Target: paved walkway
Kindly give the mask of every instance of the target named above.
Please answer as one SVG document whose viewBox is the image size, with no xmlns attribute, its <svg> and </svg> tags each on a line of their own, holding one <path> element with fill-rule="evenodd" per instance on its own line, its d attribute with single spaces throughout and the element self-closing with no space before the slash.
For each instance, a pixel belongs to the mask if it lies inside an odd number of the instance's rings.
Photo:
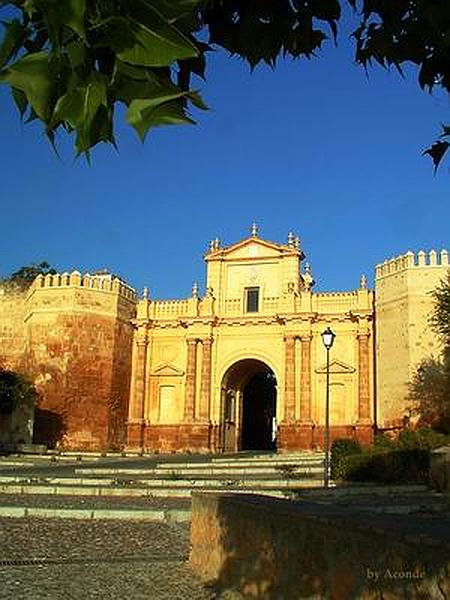
<svg viewBox="0 0 450 600">
<path fill-rule="evenodd" d="M 32 494 L 0 494 L 0 508 L 6 511 L 21 507 L 37 511 L 43 507 L 51 509 L 82 509 L 129 512 L 131 520 L 91 520 L 60 519 L 0 517 L 0 600 L 79 600 L 101 599 L 110 600 L 241 600 L 241 595 L 228 591 L 218 595 L 201 584 L 192 573 L 186 561 L 189 553 L 189 527 L 187 523 L 173 522 L 173 518 L 158 522 L 132 520 L 141 511 L 175 511 L 187 513 L 191 499 L 142 496 L 117 496 L 103 497 L 38 493 Z M 446 541 L 450 538 L 450 500 L 448 496 L 434 493 L 423 486 L 363 486 L 295 491 L 290 496 L 294 502 L 313 502 L 322 504 L 324 513 L 342 510 L 358 513 L 363 521 L 398 524 L 403 520 L 414 533 Z M 54 477 L 71 478 L 79 468 L 125 467 L 132 470 L 149 468 L 163 462 L 211 460 L 211 457 L 183 456 L 122 458 L 118 457 L 50 460 L 36 457 L 0 457 L 0 476 L 12 475 L 31 483 Z M 119 481 L 118 490 L 128 491 L 127 482 Z"/>
<path fill-rule="evenodd" d="M 206 589 L 193 575 L 186 563 L 189 550 L 189 531 L 186 526 L 154 523 L 57 520 L 35 519 L 0 519 L 0 599 L 11 600 L 86 600 L 91 599 L 120 600 L 211 600 L 217 596 Z"/>
</svg>

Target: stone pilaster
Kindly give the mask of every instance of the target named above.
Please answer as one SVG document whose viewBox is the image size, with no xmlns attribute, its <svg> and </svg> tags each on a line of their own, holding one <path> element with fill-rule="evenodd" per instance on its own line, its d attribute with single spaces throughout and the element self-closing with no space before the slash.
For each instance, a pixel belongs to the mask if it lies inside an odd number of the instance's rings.
<svg viewBox="0 0 450 600">
<path fill-rule="evenodd" d="M 284 421 L 287 423 L 293 423 L 295 420 L 295 336 L 291 335 L 287 335 L 284 339 L 285 345 L 285 404 Z"/>
<path fill-rule="evenodd" d="M 205 421 L 209 420 L 210 414 L 211 377 L 211 370 L 212 338 L 204 338 L 202 342 L 203 349 L 202 358 L 201 385 L 200 390 L 200 405 L 199 416 L 200 420 Z"/>
<path fill-rule="evenodd" d="M 196 384 L 196 373 L 197 351 L 197 339 L 187 339 L 187 360 L 186 369 L 185 392 L 184 419 L 187 422 L 191 422 L 195 420 L 195 406 Z"/>
<path fill-rule="evenodd" d="M 144 443 L 145 425 L 145 406 L 146 384 L 146 369 L 148 345 L 148 340 L 146 334 L 136 341 L 136 351 L 134 357 L 133 367 L 134 383 L 129 410 L 127 430 L 127 444 L 129 448 L 143 448 Z"/>
<path fill-rule="evenodd" d="M 300 385 L 300 422 L 310 424 L 312 420 L 311 393 L 311 345 L 312 335 L 301 336 L 301 362 Z"/>
<path fill-rule="evenodd" d="M 358 414 L 358 423 L 365 424 L 369 424 L 372 422 L 370 404 L 370 373 L 369 332 L 363 332 L 358 334 L 358 391 L 359 395 Z"/>
<path fill-rule="evenodd" d="M 145 377 L 147 353 L 148 340 L 145 338 L 136 341 L 136 349 L 134 369 L 134 381 L 133 400 L 130 412 L 130 420 L 135 422 L 138 421 L 142 422 L 145 417 Z"/>
</svg>

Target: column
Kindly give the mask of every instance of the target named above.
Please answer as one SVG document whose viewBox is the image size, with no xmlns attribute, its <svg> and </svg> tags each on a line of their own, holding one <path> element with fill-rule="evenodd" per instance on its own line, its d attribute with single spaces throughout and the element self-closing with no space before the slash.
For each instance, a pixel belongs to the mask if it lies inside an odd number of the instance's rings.
<svg viewBox="0 0 450 600">
<path fill-rule="evenodd" d="M 211 376 L 211 362 L 212 338 L 204 338 L 202 341 L 203 350 L 202 357 L 201 384 L 200 393 L 200 409 L 199 414 L 200 420 L 209 421 L 210 415 Z"/>
<path fill-rule="evenodd" d="M 134 368 L 134 389 L 133 400 L 130 412 L 130 421 L 136 421 L 143 422 L 145 415 L 145 376 L 148 340 L 145 338 L 136 341 L 136 350 Z"/>
<path fill-rule="evenodd" d="M 370 334 L 368 332 L 358 333 L 358 391 L 359 395 L 358 416 L 358 421 L 361 423 L 371 423 L 370 398 L 370 380 L 369 343 L 369 338 Z"/>
<path fill-rule="evenodd" d="M 301 336 L 301 362 L 300 385 L 300 421 L 304 423 L 311 423 L 312 419 L 311 400 L 311 345 L 312 335 Z"/>
<path fill-rule="evenodd" d="M 188 422 L 194 421 L 195 417 L 195 405 L 196 383 L 196 369 L 197 347 L 197 339 L 187 339 L 187 362 L 186 369 L 185 392 L 184 420 Z"/>
<path fill-rule="evenodd" d="M 295 336 L 291 335 L 284 337 L 285 345 L 285 409 L 284 420 L 292 424 L 295 420 Z"/>
</svg>

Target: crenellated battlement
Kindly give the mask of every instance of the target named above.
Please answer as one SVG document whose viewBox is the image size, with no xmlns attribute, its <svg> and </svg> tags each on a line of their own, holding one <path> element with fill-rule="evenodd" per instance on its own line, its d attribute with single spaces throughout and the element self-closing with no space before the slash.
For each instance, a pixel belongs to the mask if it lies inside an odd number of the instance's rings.
<svg viewBox="0 0 450 600">
<path fill-rule="evenodd" d="M 137 301 L 137 296 L 135 290 L 118 278 L 110 274 L 92 275 L 88 273 L 83 275 L 77 270 L 70 273 L 66 272 L 59 274 L 38 275 L 30 288 L 29 295 L 40 289 L 77 287 L 79 288 L 99 290 L 116 294 L 132 301 Z"/>
<path fill-rule="evenodd" d="M 439 252 L 432 250 L 428 252 L 422 250 L 416 253 L 409 251 L 406 254 L 386 260 L 382 263 L 376 265 L 375 274 L 375 279 L 379 279 L 383 277 L 409 269 L 429 267 L 449 267 L 449 254 L 447 250 L 442 250 Z"/>
<path fill-rule="evenodd" d="M 353 298 L 357 297 L 358 293 L 358 292 L 354 290 L 355 291 L 346 291 L 340 292 L 336 291 L 326 292 L 319 292 L 314 294 L 318 299 L 323 298 L 337 297 L 342 298 Z"/>
</svg>

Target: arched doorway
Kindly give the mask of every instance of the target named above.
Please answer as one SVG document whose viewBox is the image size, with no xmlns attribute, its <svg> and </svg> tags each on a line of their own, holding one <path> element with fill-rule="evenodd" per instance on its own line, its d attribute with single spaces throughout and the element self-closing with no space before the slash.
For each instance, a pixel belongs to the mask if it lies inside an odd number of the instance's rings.
<svg viewBox="0 0 450 600">
<path fill-rule="evenodd" d="M 276 380 L 275 375 L 268 365 L 257 359 L 243 359 L 231 366 L 224 375 L 222 383 L 222 412 L 221 447 L 223 451 L 256 450 L 276 450 Z"/>
</svg>

